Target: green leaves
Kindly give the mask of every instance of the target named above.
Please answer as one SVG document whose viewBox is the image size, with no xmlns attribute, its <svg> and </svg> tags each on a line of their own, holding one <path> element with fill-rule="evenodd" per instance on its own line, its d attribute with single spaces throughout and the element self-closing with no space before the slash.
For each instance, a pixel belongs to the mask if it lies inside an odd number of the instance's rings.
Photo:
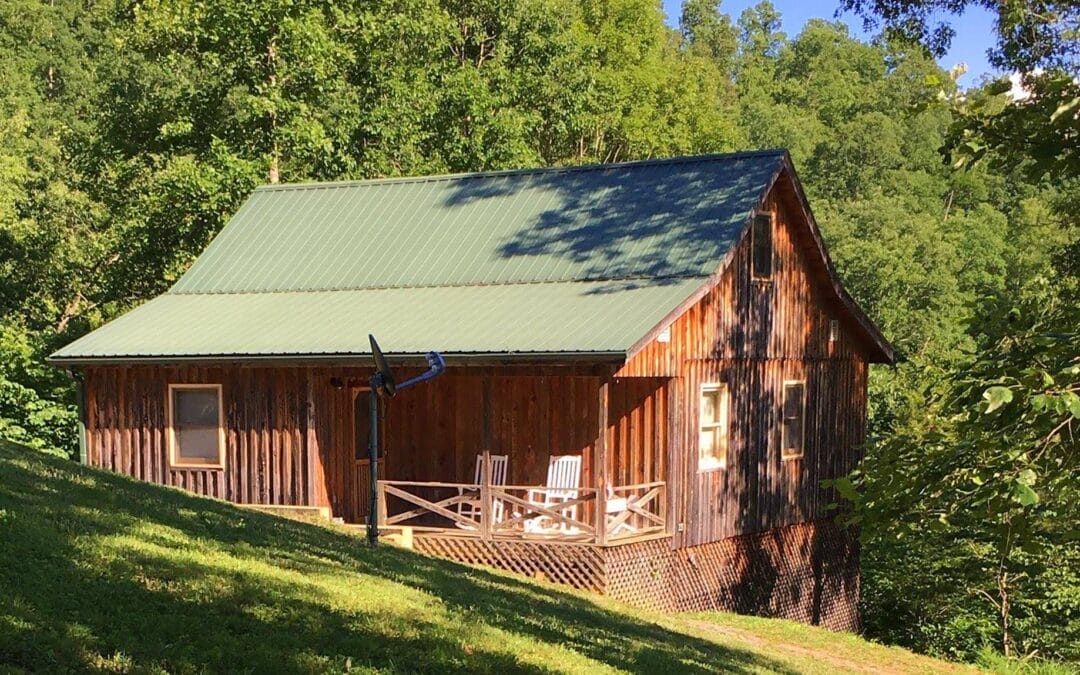
<svg viewBox="0 0 1080 675">
<path fill-rule="evenodd" d="M 841 497 L 850 501 L 855 501 L 859 495 L 851 479 L 847 477 L 841 477 L 827 482 L 827 486 L 831 486 L 837 490 Z"/>
<path fill-rule="evenodd" d="M 1039 502 L 1039 498 L 1036 492 L 1029 486 L 1018 480 L 1014 483 L 1013 490 L 1013 496 L 1018 503 L 1023 506 L 1033 506 Z"/>
<path fill-rule="evenodd" d="M 983 413 L 990 413 L 1013 400 L 1013 393 L 1011 389 L 1003 386 L 994 386 L 984 390 L 983 397 L 987 403 Z"/>
</svg>

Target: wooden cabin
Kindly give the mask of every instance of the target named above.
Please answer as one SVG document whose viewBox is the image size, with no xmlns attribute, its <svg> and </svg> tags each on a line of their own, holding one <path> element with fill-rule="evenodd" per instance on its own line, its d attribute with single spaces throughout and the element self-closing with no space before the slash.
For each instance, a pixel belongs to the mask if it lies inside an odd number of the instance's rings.
<svg viewBox="0 0 1080 675">
<path fill-rule="evenodd" d="M 788 617 L 841 629 L 857 628 L 858 548 L 853 534 L 834 525 L 827 506 L 835 497 L 820 481 L 848 473 L 862 457 L 869 363 L 891 363 L 894 351 L 841 286 L 786 151 L 764 151 L 605 165 L 353 182 L 265 186 L 256 190 L 190 269 L 168 292 L 57 351 L 50 360 L 71 370 L 81 383 L 86 463 L 240 504 L 317 509 L 353 525 L 375 518 L 382 532 L 424 553 L 514 570 L 666 611 L 720 609 Z M 448 362 L 444 375 L 381 402 L 383 440 L 373 517 L 368 454 L 369 332 L 377 337 L 401 378 L 424 370 L 423 353 L 437 349 Z"/>
</svg>

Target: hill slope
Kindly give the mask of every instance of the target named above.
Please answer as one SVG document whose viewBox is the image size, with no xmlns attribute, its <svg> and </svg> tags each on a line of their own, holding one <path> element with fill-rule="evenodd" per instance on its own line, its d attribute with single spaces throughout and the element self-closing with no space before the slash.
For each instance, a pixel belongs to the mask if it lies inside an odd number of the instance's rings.
<svg viewBox="0 0 1080 675">
<path fill-rule="evenodd" d="M 601 672 L 614 670 L 656 672 L 834 672 L 838 670 L 908 672 L 955 669 L 950 665 L 844 635 L 784 622 L 716 614 L 668 617 L 632 610 L 612 602 L 489 571 L 445 562 L 388 547 L 370 550 L 354 535 L 331 527 L 294 522 L 86 468 L 0 442 L 0 671 L 274 672 L 373 671 Z"/>
</svg>

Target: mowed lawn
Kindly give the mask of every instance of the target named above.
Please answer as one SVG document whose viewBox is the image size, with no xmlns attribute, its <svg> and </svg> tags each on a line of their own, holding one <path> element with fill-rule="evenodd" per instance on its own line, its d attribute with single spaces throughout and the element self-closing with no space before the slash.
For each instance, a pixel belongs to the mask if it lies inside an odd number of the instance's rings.
<svg viewBox="0 0 1080 675">
<path fill-rule="evenodd" d="M 338 528 L 283 519 L 84 467 L 0 442 L 0 672 L 424 672 L 835 672 L 839 671 L 922 672 L 959 670 L 956 666 L 844 635 L 785 622 L 717 614 L 666 616 L 634 610 L 609 601 L 504 574 L 438 560 L 386 546 L 370 550 L 358 536 Z"/>
</svg>

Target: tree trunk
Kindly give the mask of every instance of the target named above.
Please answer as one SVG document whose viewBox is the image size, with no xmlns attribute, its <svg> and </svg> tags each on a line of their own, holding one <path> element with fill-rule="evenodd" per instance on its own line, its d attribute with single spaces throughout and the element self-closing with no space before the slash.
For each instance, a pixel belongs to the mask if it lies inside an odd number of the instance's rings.
<svg viewBox="0 0 1080 675">
<path fill-rule="evenodd" d="M 277 65 L 277 58 L 275 41 L 272 37 L 268 45 L 267 54 L 267 62 L 269 70 L 268 84 L 272 99 L 272 103 L 269 114 L 269 130 L 271 141 L 271 151 L 268 172 L 268 183 L 277 184 L 280 179 L 280 153 L 276 133 L 278 124 L 276 111 L 278 82 L 276 69 Z"/>
<path fill-rule="evenodd" d="M 1001 571 L 998 576 L 999 613 L 1000 617 L 1002 647 L 1004 655 L 1009 659 L 1013 653 L 1013 640 L 1011 634 L 1011 608 L 1009 590 L 1009 578 L 1007 572 Z"/>
<path fill-rule="evenodd" d="M 268 181 L 272 184 L 277 184 L 280 179 L 280 175 L 278 151 L 276 142 L 275 141 L 270 161 L 268 172 Z"/>
</svg>

